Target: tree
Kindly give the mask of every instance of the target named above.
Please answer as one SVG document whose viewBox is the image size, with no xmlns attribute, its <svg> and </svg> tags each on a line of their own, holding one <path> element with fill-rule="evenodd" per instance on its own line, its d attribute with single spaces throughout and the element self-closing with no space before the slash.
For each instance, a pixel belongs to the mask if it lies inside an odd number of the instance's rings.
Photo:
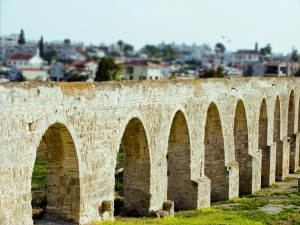
<svg viewBox="0 0 300 225">
<path fill-rule="evenodd" d="M 170 74 L 170 79 L 175 80 L 177 79 L 177 77 L 175 73 L 176 72 L 172 72 L 171 76 Z"/>
<path fill-rule="evenodd" d="M 173 49 L 171 45 L 166 45 L 164 49 L 162 51 L 162 58 L 166 60 L 171 61 L 177 58 L 178 58 L 179 55 L 178 54 L 175 50 L 176 49 Z"/>
<path fill-rule="evenodd" d="M 221 43 L 217 43 L 215 46 L 215 52 L 218 53 L 224 53 L 226 49 L 224 45 Z"/>
<path fill-rule="evenodd" d="M 205 78 L 224 78 L 225 76 L 225 75 L 223 67 L 219 66 L 218 65 L 217 70 L 213 69 L 207 69 L 204 73 L 202 77 Z"/>
<path fill-rule="evenodd" d="M 124 51 L 123 50 L 124 44 L 125 43 L 121 40 L 120 39 L 117 43 L 117 44 L 119 47 L 120 52 Z"/>
<path fill-rule="evenodd" d="M 225 75 L 224 70 L 222 66 L 218 66 L 216 72 L 216 76 L 217 78 L 221 78 L 225 77 Z"/>
<path fill-rule="evenodd" d="M 298 62 L 299 61 L 299 57 L 297 49 L 293 48 L 292 50 L 291 61 L 294 62 Z"/>
<path fill-rule="evenodd" d="M 269 44 L 268 43 L 265 47 L 260 49 L 260 50 L 261 55 L 265 55 L 264 56 L 268 54 L 271 54 L 271 45 Z"/>
<path fill-rule="evenodd" d="M 58 59 L 58 55 L 56 51 L 55 50 L 51 50 L 53 51 L 50 51 L 44 54 L 44 61 L 45 59 L 48 63 L 49 64 L 50 64 L 52 60 L 56 60 Z"/>
<path fill-rule="evenodd" d="M 68 78 L 67 82 L 84 82 L 86 81 L 88 77 L 86 76 L 81 75 L 77 73 L 75 74 L 74 74 L 69 78 Z"/>
<path fill-rule="evenodd" d="M 146 45 L 144 48 L 145 52 L 151 57 L 155 58 L 159 57 L 160 51 L 155 45 Z"/>
<path fill-rule="evenodd" d="M 19 44 L 26 44 L 26 42 L 24 32 L 22 28 L 19 36 L 18 43 Z"/>
<path fill-rule="evenodd" d="M 44 58 L 44 46 L 43 37 L 42 35 L 39 43 L 39 56 L 42 58 Z"/>
<path fill-rule="evenodd" d="M 125 53 L 128 52 L 135 50 L 134 49 L 134 47 L 133 46 L 129 44 L 125 44 L 123 50 Z"/>
<path fill-rule="evenodd" d="M 65 45 L 71 45 L 71 40 L 69 39 L 65 39 L 64 42 Z"/>
<path fill-rule="evenodd" d="M 122 67 L 118 64 L 116 64 L 113 58 L 107 57 L 102 57 L 98 64 L 98 68 L 96 74 L 95 81 L 120 81 L 120 76 L 122 69 Z"/>
</svg>

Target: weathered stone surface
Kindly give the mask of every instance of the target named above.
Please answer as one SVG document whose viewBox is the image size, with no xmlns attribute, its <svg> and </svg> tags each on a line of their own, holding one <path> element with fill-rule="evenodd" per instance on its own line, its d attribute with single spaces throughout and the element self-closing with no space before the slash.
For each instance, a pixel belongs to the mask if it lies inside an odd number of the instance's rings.
<svg viewBox="0 0 300 225">
<path fill-rule="evenodd" d="M 47 195 L 48 202 L 47 214 L 81 224 L 113 218 L 112 210 L 102 211 L 103 202 L 107 201 L 110 210 L 114 199 L 114 179 L 117 153 L 121 142 L 125 150 L 124 165 L 124 200 L 125 210 L 145 215 L 164 210 L 162 204 L 168 200 L 174 201 L 174 207 L 187 209 L 207 207 L 211 201 L 236 197 L 240 194 L 253 192 L 278 180 L 284 179 L 290 171 L 299 169 L 299 104 L 300 78 L 233 78 L 167 82 L 149 81 L 118 83 L 53 83 L 49 82 L 39 83 L 32 82 L 0 84 L 0 223 L 5 225 L 12 224 L 32 224 L 31 191 L 31 178 L 36 156 L 44 155 L 47 159 L 48 176 Z"/>
</svg>

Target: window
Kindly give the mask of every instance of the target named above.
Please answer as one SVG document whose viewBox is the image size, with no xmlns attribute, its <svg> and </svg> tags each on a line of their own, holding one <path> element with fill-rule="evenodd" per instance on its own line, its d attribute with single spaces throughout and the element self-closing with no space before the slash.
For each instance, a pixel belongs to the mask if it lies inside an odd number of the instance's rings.
<svg viewBox="0 0 300 225">
<path fill-rule="evenodd" d="M 281 67 L 280 70 L 281 74 L 286 74 L 287 72 L 287 67 Z"/>
<path fill-rule="evenodd" d="M 129 80 L 133 80 L 133 76 L 131 74 L 129 77 Z"/>
<path fill-rule="evenodd" d="M 143 71 L 145 72 L 147 69 L 146 67 L 143 67 L 142 70 Z"/>
<path fill-rule="evenodd" d="M 277 74 L 278 72 L 278 67 L 276 66 L 267 66 L 266 69 L 265 74 Z"/>
<path fill-rule="evenodd" d="M 155 80 L 158 80 L 158 76 L 157 77 L 156 75 Z"/>
<path fill-rule="evenodd" d="M 133 67 L 127 67 L 127 74 L 133 74 L 134 70 Z"/>
<path fill-rule="evenodd" d="M 149 80 L 152 80 L 152 76 L 151 77 L 150 75 Z"/>
</svg>

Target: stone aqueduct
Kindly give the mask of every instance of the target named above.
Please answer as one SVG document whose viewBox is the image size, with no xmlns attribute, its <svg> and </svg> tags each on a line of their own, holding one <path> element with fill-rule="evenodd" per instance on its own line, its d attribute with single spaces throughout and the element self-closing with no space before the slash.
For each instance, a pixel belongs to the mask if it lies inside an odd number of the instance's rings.
<svg viewBox="0 0 300 225">
<path fill-rule="evenodd" d="M 0 224 L 32 224 L 31 191 L 31 178 L 38 148 L 43 143 L 47 149 L 47 213 L 55 214 L 64 219 L 71 219 L 81 225 L 105 219 L 113 219 L 113 208 L 116 158 L 121 142 L 125 152 L 124 161 L 124 203 L 127 210 L 133 210 L 143 215 L 162 210 L 164 202 L 172 199 L 177 209 L 195 209 L 209 206 L 211 201 L 231 198 L 258 190 L 262 187 L 271 185 L 276 180 L 281 180 L 299 167 L 299 124 L 300 78 L 236 78 L 232 79 L 213 79 L 188 81 L 107 83 L 11 83 L 0 85 L 0 154 Z"/>
</svg>

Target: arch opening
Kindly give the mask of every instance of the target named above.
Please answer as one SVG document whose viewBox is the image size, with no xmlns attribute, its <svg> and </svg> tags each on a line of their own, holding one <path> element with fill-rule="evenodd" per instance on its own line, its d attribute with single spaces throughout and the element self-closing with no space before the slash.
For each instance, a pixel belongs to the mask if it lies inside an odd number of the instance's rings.
<svg viewBox="0 0 300 225">
<path fill-rule="evenodd" d="M 166 158 L 167 158 L 168 172 L 167 171 L 168 179 L 168 185 L 167 196 L 168 200 L 174 201 L 174 207 L 176 210 L 185 209 L 195 209 L 197 206 L 197 185 L 195 185 L 191 179 L 190 159 L 191 155 L 190 142 L 189 133 L 187 123 L 184 114 L 179 110 L 175 115 L 173 119 L 168 142 L 168 152 Z"/>
<path fill-rule="evenodd" d="M 292 90 L 289 98 L 288 115 L 288 126 L 287 133 L 289 138 L 290 148 L 290 152 L 289 150 L 290 155 L 289 160 L 289 171 L 293 173 L 296 170 L 297 166 L 295 165 L 296 149 L 296 136 L 294 132 L 294 124 L 295 112 L 294 95 L 294 91 Z"/>
<path fill-rule="evenodd" d="M 126 127 L 121 141 L 121 145 L 124 152 L 123 161 L 123 194 L 123 202 L 125 210 L 125 214 L 129 216 L 145 216 L 149 215 L 150 202 L 151 198 L 150 191 L 150 158 L 147 138 L 145 130 L 143 125 L 141 121 L 137 118 L 132 118 L 129 122 Z"/>
<path fill-rule="evenodd" d="M 235 155 L 235 159 L 239 165 L 239 195 L 248 194 L 252 192 L 252 157 L 248 153 L 248 131 L 246 114 L 245 109 L 243 102 L 240 99 L 237 104 L 235 112 L 234 125 L 234 135 Z"/>
<path fill-rule="evenodd" d="M 78 159 L 77 157 L 75 145 L 72 137 L 66 126 L 60 123 L 55 123 L 48 128 L 43 136 L 39 146 L 37 150 L 37 154 L 34 168 L 32 176 L 32 196 L 33 218 L 41 219 L 41 217 L 46 220 L 66 220 L 78 223 L 79 221 L 80 203 L 80 187 Z M 43 199 L 39 199 L 40 195 Z M 40 210 L 37 210 L 38 206 Z"/>
<path fill-rule="evenodd" d="M 279 97 L 277 96 L 275 104 L 274 112 L 273 137 L 273 142 L 277 143 L 276 144 L 276 172 L 275 176 L 276 181 L 280 181 L 282 180 L 283 172 L 283 143 L 280 139 L 281 126 L 280 117 L 280 104 Z"/>
<path fill-rule="evenodd" d="M 300 135 L 300 102 L 299 100 L 298 111 L 298 135 Z M 298 154 L 297 152 L 298 156 L 298 170 L 300 167 L 300 143 L 299 145 Z"/>
<path fill-rule="evenodd" d="M 267 106 L 266 101 L 264 98 L 263 100 L 260 107 L 259 125 L 258 136 L 258 149 L 260 149 L 262 153 L 262 159 L 261 180 L 261 186 L 264 187 L 270 186 L 270 170 L 271 166 L 270 164 L 271 160 L 270 149 L 267 145 L 267 128 L 268 124 L 267 111 Z"/>
<path fill-rule="evenodd" d="M 211 180 L 211 202 L 222 200 L 229 199 L 229 172 L 225 164 L 224 146 L 223 133 L 220 118 L 219 112 L 216 105 L 213 103 L 208 107 L 205 129 L 205 141 L 204 139 L 205 147 L 205 168 L 204 172 L 207 177 Z"/>
</svg>

